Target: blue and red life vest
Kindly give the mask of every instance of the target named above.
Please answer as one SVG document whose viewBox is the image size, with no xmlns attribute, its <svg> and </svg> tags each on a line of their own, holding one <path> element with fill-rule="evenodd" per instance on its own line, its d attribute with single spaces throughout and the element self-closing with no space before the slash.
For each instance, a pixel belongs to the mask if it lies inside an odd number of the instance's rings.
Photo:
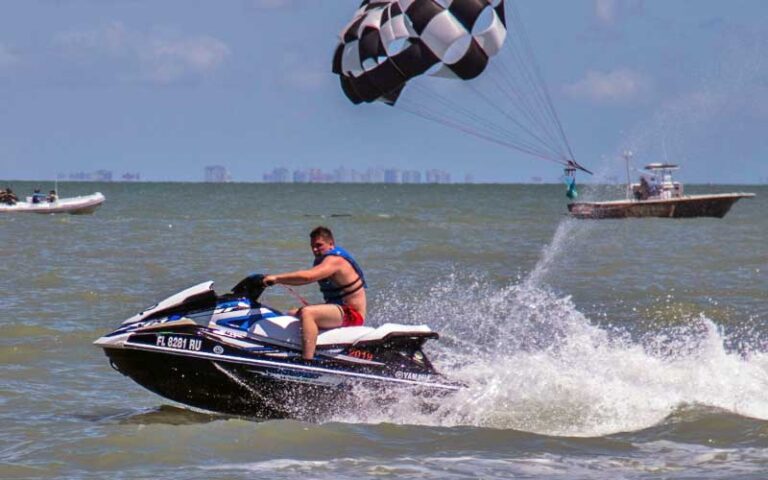
<svg viewBox="0 0 768 480">
<path fill-rule="evenodd" d="M 316 258 L 313 265 L 315 266 L 322 262 L 328 256 L 338 256 L 343 258 L 351 264 L 358 276 L 355 280 L 345 285 L 338 286 L 329 278 L 323 279 L 318 281 L 319 287 L 325 301 L 327 303 L 340 305 L 344 303 L 343 299 L 348 296 L 367 286 L 362 269 L 352 256 L 342 247 L 336 246 L 321 256 Z"/>
</svg>

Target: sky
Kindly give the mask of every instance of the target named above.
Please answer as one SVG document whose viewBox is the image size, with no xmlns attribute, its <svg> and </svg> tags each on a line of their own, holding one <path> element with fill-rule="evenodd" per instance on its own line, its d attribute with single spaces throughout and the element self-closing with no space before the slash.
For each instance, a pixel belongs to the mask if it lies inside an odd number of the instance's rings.
<svg viewBox="0 0 768 480">
<path fill-rule="evenodd" d="M 3 0 L 0 17 L 0 179 L 52 180 L 60 173 L 112 170 L 117 178 L 126 172 L 137 172 L 147 181 L 201 181 L 205 165 L 225 165 L 235 181 L 258 181 L 274 167 L 335 169 L 342 166 L 362 171 L 372 167 L 449 171 L 456 180 L 470 174 L 476 182 L 526 182 L 536 177 L 555 182 L 562 173 L 560 166 L 408 114 L 407 110 L 378 103 L 353 105 L 344 95 L 330 65 L 340 30 L 350 21 L 360 2 L 353 0 Z M 634 167 L 661 160 L 682 165 L 677 178 L 692 183 L 768 183 L 768 0 L 516 0 L 537 63 L 576 159 L 597 174 L 584 181 L 626 177 L 622 151 L 632 150 Z"/>
</svg>

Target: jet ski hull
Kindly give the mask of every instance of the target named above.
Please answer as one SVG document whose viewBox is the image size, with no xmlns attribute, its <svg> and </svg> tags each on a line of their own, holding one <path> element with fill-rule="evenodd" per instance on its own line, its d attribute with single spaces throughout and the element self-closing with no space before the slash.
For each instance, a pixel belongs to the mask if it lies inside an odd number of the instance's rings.
<svg viewBox="0 0 768 480">
<path fill-rule="evenodd" d="M 395 392 L 407 389 L 427 397 L 455 391 L 458 387 L 446 382 L 426 364 L 420 366 L 404 357 L 401 362 L 364 362 L 357 364 L 328 358 L 320 361 L 303 361 L 298 352 L 291 352 L 266 344 L 250 342 L 248 347 L 241 347 L 242 341 L 235 340 L 231 342 L 206 327 L 183 327 L 164 330 L 131 333 L 118 344 L 101 344 L 113 368 L 145 388 L 168 399 L 204 410 L 262 418 L 297 418 L 312 419 L 342 411 L 353 406 L 354 392 L 358 389 L 366 394 L 375 394 L 380 401 L 395 400 Z M 378 358 L 387 353 L 403 354 L 389 344 L 371 348 L 335 349 L 336 355 L 346 359 L 353 358 L 349 354 Z"/>
<path fill-rule="evenodd" d="M 253 389 L 237 381 L 218 368 L 210 361 L 174 355 L 136 350 L 104 349 L 114 369 L 127 376 L 146 389 L 170 400 L 209 411 L 266 418 L 284 418 L 287 414 L 269 407 L 268 403 L 255 396 Z M 233 366 L 234 375 L 242 374 L 241 367 Z"/>
</svg>

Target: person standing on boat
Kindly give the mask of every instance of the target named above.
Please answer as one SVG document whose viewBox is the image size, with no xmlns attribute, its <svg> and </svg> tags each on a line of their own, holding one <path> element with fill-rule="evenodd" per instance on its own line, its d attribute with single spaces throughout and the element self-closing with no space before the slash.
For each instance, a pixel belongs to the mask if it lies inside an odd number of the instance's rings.
<svg viewBox="0 0 768 480">
<path fill-rule="evenodd" d="M 0 201 L 8 205 L 14 205 L 18 202 L 18 198 L 11 188 L 7 187 L 0 197 Z"/>
<path fill-rule="evenodd" d="M 638 192 L 637 199 L 640 200 L 647 200 L 651 195 L 651 186 L 645 176 L 641 176 L 640 181 L 639 194 Z"/>
<path fill-rule="evenodd" d="M 294 312 L 301 322 L 303 359 L 313 359 L 319 330 L 350 326 L 361 326 L 364 322 L 367 304 L 365 288 L 367 288 L 363 272 L 359 265 L 347 251 L 336 245 L 331 229 L 323 226 L 318 226 L 310 232 L 310 246 L 315 258 L 312 269 L 269 275 L 264 276 L 264 284 L 268 286 L 279 284 L 295 286 L 318 282 L 325 301 L 325 304 L 306 305 Z"/>
<path fill-rule="evenodd" d="M 32 195 L 32 203 L 34 204 L 41 203 L 42 201 L 45 197 L 45 195 L 41 193 L 39 189 L 35 189 Z"/>
</svg>

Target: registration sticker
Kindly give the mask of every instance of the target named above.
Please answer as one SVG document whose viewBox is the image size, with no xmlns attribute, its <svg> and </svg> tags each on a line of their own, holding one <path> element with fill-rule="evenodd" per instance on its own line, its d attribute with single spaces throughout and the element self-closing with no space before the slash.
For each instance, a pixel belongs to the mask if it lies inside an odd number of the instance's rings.
<svg viewBox="0 0 768 480">
<path fill-rule="evenodd" d="M 157 335 L 156 346 L 171 348 L 177 350 L 196 351 L 200 351 L 202 347 L 202 339 L 191 338 L 189 337 L 159 335 Z"/>
</svg>

